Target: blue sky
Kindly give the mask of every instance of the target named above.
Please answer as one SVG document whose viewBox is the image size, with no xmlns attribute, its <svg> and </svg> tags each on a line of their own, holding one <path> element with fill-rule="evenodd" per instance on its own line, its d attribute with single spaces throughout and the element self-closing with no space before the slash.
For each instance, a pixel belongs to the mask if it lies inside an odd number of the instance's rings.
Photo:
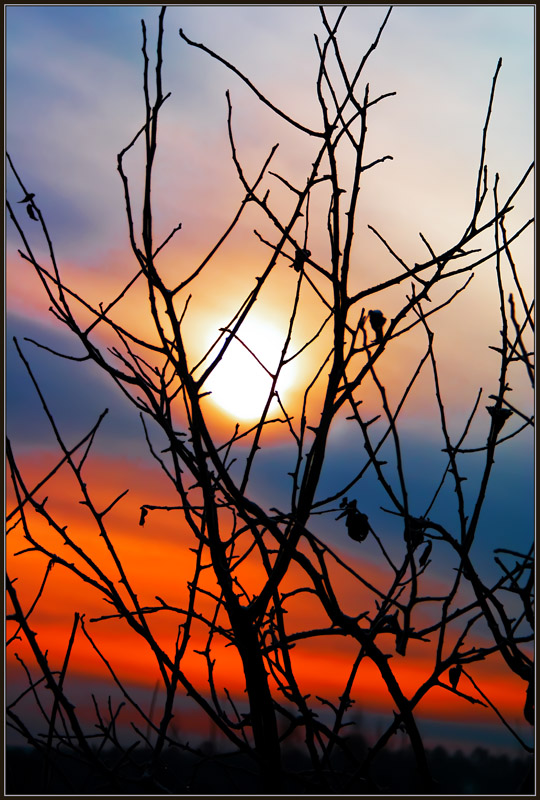
<svg viewBox="0 0 540 800">
<path fill-rule="evenodd" d="M 391 233 L 391 241 L 405 257 L 426 255 L 419 247 L 418 230 L 428 235 L 434 246 L 444 246 L 468 217 L 478 158 L 481 132 L 492 76 L 499 56 L 503 58 L 488 146 L 489 169 L 500 171 L 502 188 L 514 186 L 533 157 L 533 112 L 534 6 L 396 6 L 367 74 L 372 92 L 397 91 L 397 96 L 380 105 L 369 128 L 374 157 L 389 152 L 394 158 L 366 180 L 366 216 L 380 231 Z M 59 253 L 81 279 L 114 281 L 115 265 L 125 251 L 126 235 L 121 187 L 115 167 L 117 154 L 142 121 L 140 19 L 145 18 L 151 43 L 159 7 L 109 6 L 7 6 L 6 11 L 7 148 L 44 210 Z M 164 83 L 172 95 L 164 112 L 162 161 L 158 163 L 158 223 L 165 233 L 180 217 L 183 221 L 182 242 L 191 254 L 199 246 L 201 208 L 211 237 L 228 218 L 227 195 L 237 191 L 227 155 L 224 90 L 231 89 L 239 144 L 248 163 L 257 163 L 284 128 L 270 125 L 269 116 L 252 116 L 250 91 L 232 74 L 180 40 L 178 28 L 235 62 L 279 106 L 311 121 L 316 108 L 309 93 L 316 56 L 312 31 L 322 32 L 317 6 L 178 6 L 167 9 Z M 456 430 L 463 424 L 479 385 L 485 385 L 485 397 L 496 388 L 496 359 L 487 347 L 494 342 L 496 304 L 483 302 L 495 288 L 479 279 L 474 293 L 461 301 L 444 324 L 449 335 L 441 346 L 447 356 L 447 395 L 455 402 Z M 57 399 L 65 425 L 76 434 L 83 409 L 87 421 L 106 404 L 118 413 L 107 440 L 111 449 L 133 448 L 134 422 L 122 409 L 122 400 L 94 371 Z M 38 305 L 33 279 L 13 255 L 17 235 L 8 227 L 8 334 L 27 335 L 56 344 L 64 334 L 52 328 L 46 304 Z M 20 442 L 34 447 L 50 434 L 39 433 L 36 418 L 28 425 L 29 400 L 20 366 L 8 374 L 8 423 Z M 350 59 L 370 43 L 386 12 L 381 6 L 348 8 L 342 27 L 344 56 Z M 520 444 L 509 443 L 505 472 L 517 492 L 523 492 L 518 530 L 531 530 L 531 439 Z M 429 450 L 437 440 L 438 426 L 422 426 L 424 412 L 408 421 L 410 432 Z M 533 287 L 531 239 L 516 247 L 525 287 Z M 49 365 L 42 376 L 53 398 L 59 375 L 72 366 L 41 353 Z M 345 466 L 356 458 L 336 433 L 336 458 Z M 474 370 L 463 370 L 461 351 L 471 348 L 481 356 Z M 281 163 L 294 170 L 299 151 L 293 136 Z M 382 255 L 360 227 L 358 236 L 376 260 Z M 470 329 L 458 321 L 477 314 L 473 344 Z M 422 475 L 420 449 L 414 474 Z M 326 7 L 329 19 L 334 19 L 338 8 Z M 15 364 L 8 344 L 8 371 Z M 209 209 L 208 194 L 220 201 Z M 80 388 L 89 384 L 95 389 L 90 393 Z M 8 195 L 13 184 L 8 173 Z"/>
<path fill-rule="evenodd" d="M 373 91 L 398 91 L 372 120 L 374 144 L 394 154 L 393 166 L 377 175 L 376 216 L 403 202 L 405 190 L 414 208 L 420 196 L 431 195 L 418 223 L 435 227 L 437 215 L 450 216 L 445 197 L 455 203 L 455 191 L 470 191 L 478 156 L 480 136 L 491 79 L 499 56 L 504 58 L 490 143 L 490 165 L 501 172 L 502 181 L 515 182 L 533 151 L 533 6 L 506 6 L 396 6 L 369 71 Z M 92 251 L 98 236 L 100 248 L 123 235 L 121 209 L 99 215 L 103 196 L 122 198 L 114 164 L 116 155 L 142 116 L 140 18 L 146 18 L 150 38 L 157 19 L 157 7 L 109 6 L 7 6 L 6 15 L 7 147 L 47 202 L 50 216 L 63 219 L 56 232 L 71 253 L 82 242 Z M 252 75 L 255 84 L 268 91 L 275 103 L 284 108 L 306 107 L 306 118 L 316 110 L 309 91 L 316 55 L 312 32 L 321 29 L 316 6 L 176 7 L 167 10 L 165 85 L 172 93 L 167 114 L 180 129 L 179 143 L 198 164 L 206 148 L 223 146 L 225 115 L 224 90 L 229 87 L 239 106 L 247 92 L 238 80 L 201 53 L 186 46 L 177 35 L 180 25 L 194 41 L 203 41 Z M 343 22 L 344 52 L 349 56 L 370 42 L 383 17 L 383 7 L 350 7 Z M 242 135 L 264 150 L 266 135 L 254 118 Z M 327 7 L 329 18 L 337 8 Z M 197 141 L 190 140 L 197 129 Z"/>
</svg>

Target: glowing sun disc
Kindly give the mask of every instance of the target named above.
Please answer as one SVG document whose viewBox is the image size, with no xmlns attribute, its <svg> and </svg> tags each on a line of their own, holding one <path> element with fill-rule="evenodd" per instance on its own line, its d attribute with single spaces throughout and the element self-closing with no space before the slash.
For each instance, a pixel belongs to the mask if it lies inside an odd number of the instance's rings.
<svg viewBox="0 0 540 800">
<path fill-rule="evenodd" d="M 236 340 L 231 343 L 225 355 L 210 377 L 205 385 L 205 389 L 211 392 L 211 398 L 219 407 L 237 420 L 255 420 L 260 418 L 272 387 L 272 378 L 266 370 L 273 373 L 277 367 L 285 338 L 272 324 L 258 319 L 248 319 L 242 324 L 238 336 L 249 348 L 249 350 Z M 294 378 L 294 367 L 288 364 L 280 374 L 276 387 L 282 401 Z M 277 400 L 273 397 L 270 408 L 272 414 L 280 410 Z"/>
</svg>

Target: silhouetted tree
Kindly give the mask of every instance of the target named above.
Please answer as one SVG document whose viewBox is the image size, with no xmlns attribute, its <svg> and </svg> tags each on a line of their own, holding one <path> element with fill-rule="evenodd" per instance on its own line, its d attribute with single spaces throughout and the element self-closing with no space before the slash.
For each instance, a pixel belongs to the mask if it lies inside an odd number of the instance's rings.
<svg viewBox="0 0 540 800">
<path fill-rule="evenodd" d="M 21 238 L 20 258 L 37 272 L 54 317 L 80 343 L 81 355 L 72 359 L 91 361 L 116 384 L 141 418 L 148 447 L 177 496 L 176 505 L 143 504 L 134 517 L 143 528 L 158 513 L 178 514 L 191 533 L 192 574 L 181 605 L 158 592 L 153 605 L 143 602 L 115 543 L 109 512 L 125 499 L 124 491 L 104 508 L 95 498 L 86 470 L 106 411 L 74 447 L 68 444 L 19 342 L 15 342 L 58 443 L 58 464 L 35 485 L 29 485 L 9 440 L 7 454 L 12 503 L 7 515 L 7 533 L 20 544 L 8 564 L 8 646 L 26 641 L 36 662 L 32 668 L 18 655 L 29 684 L 23 695 L 7 697 L 7 722 L 45 756 L 44 790 L 49 786 L 56 752 L 79 759 L 114 790 L 123 788 L 127 769 L 135 792 L 169 790 L 160 768 L 171 747 L 198 752 L 173 726 L 178 695 L 189 695 L 235 751 L 253 760 L 265 793 L 297 790 L 345 793 L 362 785 L 375 792 L 370 768 L 398 731 L 404 732 L 413 752 L 421 791 L 435 788 L 417 718 L 418 705 L 432 689 L 444 690 L 473 704 L 487 706 L 512 730 L 469 667 L 498 658 L 523 681 L 524 717 L 533 724 L 533 549 L 518 553 L 509 537 L 508 548 L 496 550 L 500 576 L 490 580 L 473 547 L 498 448 L 533 424 L 530 412 L 508 401 L 514 372 L 522 368 L 533 386 L 533 307 L 525 295 L 510 248 L 531 220 L 507 232 L 513 206 L 533 167 L 528 168 L 513 190 L 503 197 L 485 162 L 487 134 L 501 62 L 496 67 L 485 123 L 471 216 L 453 243 L 438 253 L 422 235 L 426 259 L 408 264 L 379 231 L 371 229 L 397 265 L 393 276 L 355 291 L 350 286 L 356 267 L 354 246 L 362 178 L 392 156 L 366 161 L 367 117 L 394 92 L 373 96 L 362 80 L 366 63 L 378 45 L 389 18 L 389 10 L 369 49 L 352 71 L 345 64 L 338 38 L 344 8 L 332 24 L 324 7 L 319 9 L 325 37 L 316 39 L 320 67 L 313 83 L 320 110 L 319 127 L 310 127 L 276 107 L 239 69 L 180 30 L 180 42 L 205 52 L 244 82 L 264 105 L 305 137 L 315 156 L 302 183 L 270 170 L 276 147 L 263 157 L 256 177 L 249 177 L 235 140 L 232 100 L 227 92 L 229 150 L 244 195 L 226 230 L 200 263 L 180 267 L 174 278 L 163 276 L 161 257 L 180 225 L 161 243 L 155 237 L 152 182 L 158 149 L 158 122 L 166 99 L 162 76 L 165 8 L 160 12 L 154 75 L 151 70 L 145 24 L 143 34 L 145 119 L 118 158 L 135 272 L 121 293 L 96 307 L 65 281 L 42 208 L 8 156 L 30 218 L 39 224 L 46 251 L 34 246 L 11 202 L 7 211 Z M 455 301 L 478 270 L 495 272 L 500 298 L 500 330 L 491 342 L 500 359 L 497 387 L 487 406 L 480 391 L 460 433 L 451 433 L 437 359 L 436 313 Z M 244 340 L 242 324 L 250 317 L 271 274 L 286 263 L 295 279 L 289 323 L 275 367 L 267 368 L 271 388 L 256 425 L 237 424 L 228 435 L 215 434 L 206 398 L 212 376 L 237 341 L 258 361 L 256 343 Z M 273 233 L 255 233 L 268 256 L 228 325 L 218 332 L 212 348 L 196 363 L 183 328 L 192 289 L 249 207 L 256 208 Z M 419 376 L 430 373 L 446 461 L 436 493 L 412 500 L 401 423 L 403 408 Z M 84 635 L 140 719 L 132 728 L 146 752 L 140 764 L 117 732 L 120 709 L 92 699 L 96 719 L 90 734 L 82 706 L 73 702 L 66 681 L 74 640 Z M 53 575 L 66 571 L 104 598 L 110 611 L 89 621 L 74 596 L 73 623 L 63 664 L 53 662 L 32 623 Z M 150 713 L 108 659 L 97 633 L 106 618 L 128 627 L 155 659 L 162 690 Z M 339 638 L 352 644 L 349 676 L 338 698 L 310 698 L 299 679 L 294 649 L 308 642 L 330 649 Z M 357 747 L 347 734 L 355 684 L 367 662 L 376 667 L 395 710 L 371 748 Z M 292 452 L 288 473 L 290 503 L 265 503 L 252 488 L 251 477 L 268 442 L 267 429 L 277 420 L 287 429 Z M 86 550 L 46 495 L 53 477 L 69 471 L 110 559 Z M 346 418 L 365 448 L 339 490 L 328 492 L 323 475 L 335 422 Z M 399 398 L 387 391 L 381 366 L 410 331 L 424 332 L 424 347 Z M 321 518 L 332 528 L 343 524 L 358 549 L 372 542 L 379 552 L 382 578 L 354 565 L 319 532 Z M 306 382 L 297 408 L 287 408 L 278 381 L 286 366 L 314 347 L 327 350 Z M 399 557 L 383 543 L 369 496 L 360 492 L 363 478 L 372 471 L 386 498 L 389 523 L 403 532 Z M 140 310 L 154 326 L 151 338 L 124 326 L 114 314 L 136 281 L 147 286 L 148 305 Z M 223 645 L 236 651 L 245 677 L 246 699 L 235 698 L 215 680 L 215 662 Z M 413 647 L 423 647 L 432 660 L 412 696 L 405 691 L 398 666 Z M 143 142 L 142 224 L 139 231 L 125 157 Z M 24 600 L 25 562 L 40 555 L 45 575 L 32 603 Z M 298 775 L 281 761 L 288 742 L 303 743 L 308 766 Z M 319 318 L 300 346 L 296 345 L 301 304 L 306 298 Z M 434 500 L 448 485 L 454 490 L 456 513 L 452 519 L 437 519 Z M 190 657 L 203 629 L 207 687 L 201 688 Z M 436 596 L 430 587 L 434 555 L 444 552 L 447 583 Z M 481 475 L 465 495 L 465 462 L 472 451 L 483 458 Z M 45 732 L 32 729 L 21 710 L 30 695 L 41 712 Z M 175 619 L 176 641 L 165 641 L 153 624 L 163 614 Z M 377 413 L 362 410 L 362 392 L 368 384 L 378 393 Z M 318 628 L 295 612 L 299 598 L 319 615 Z M 271 181 L 289 194 L 289 212 L 269 195 Z M 351 612 L 343 591 L 354 584 L 362 605 Z M 320 245 L 320 230 L 327 230 L 326 251 Z M 117 344 L 104 347 L 102 331 Z M 527 753 L 532 749 L 513 731 Z M 471 426 L 484 413 L 483 425 Z"/>
</svg>

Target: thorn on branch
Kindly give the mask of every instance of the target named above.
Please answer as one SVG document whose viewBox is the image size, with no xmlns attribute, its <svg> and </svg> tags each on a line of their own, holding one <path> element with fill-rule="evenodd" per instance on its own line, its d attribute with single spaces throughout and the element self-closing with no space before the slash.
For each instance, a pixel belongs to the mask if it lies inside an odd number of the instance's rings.
<svg viewBox="0 0 540 800">
<path fill-rule="evenodd" d="M 20 203 L 24 203 L 28 204 L 29 203 L 31 204 L 33 201 L 34 196 L 35 198 L 35 193 L 26 193 L 24 198 L 21 200 L 16 202 Z"/>
<path fill-rule="evenodd" d="M 380 417 L 382 415 L 378 415 L 373 418 L 363 423 L 365 428 L 377 421 Z M 380 462 L 375 462 L 382 465 L 388 463 L 384 461 L 378 461 Z"/>
<path fill-rule="evenodd" d="M 35 510 L 39 513 L 43 515 L 45 515 L 45 505 L 48 500 L 48 496 L 46 497 L 45 497 L 41 503 L 36 505 Z"/>
</svg>

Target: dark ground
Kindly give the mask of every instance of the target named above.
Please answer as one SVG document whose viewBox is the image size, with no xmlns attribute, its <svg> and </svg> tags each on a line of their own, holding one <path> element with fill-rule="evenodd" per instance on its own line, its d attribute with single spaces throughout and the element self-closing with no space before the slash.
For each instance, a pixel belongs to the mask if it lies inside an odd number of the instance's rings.
<svg viewBox="0 0 540 800">
<path fill-rule="evenodd" d="M 211 753 L 202 759 L 173 747 L 164 752 L 156 775 L 158 784 L 146 782 L 142 775 L 145 753 L 132 751 L 133 765 L 118 767 L 119 756 L 109 753 L 108 761 L 120 779 L 114 786 L 106 776 L 97 775 L 79 762 L 66 756 L 61 757 L 50 771 L 48 786 L 44 782 L 45 771 L 43 760 L 37 752 L 22 748 L 7 748 L 5 765 L 6 795 L 35 794 L 43 795 L 102 794 L 146 795 L 265 794 L 255 774 L 253 762 L 242 756 L 219 757 Z M 438 787 L 428 794 L 473 795 L 534 795 L 534 763 L 532 755 L 514 759 L 506 755 L 493 755 L 479 747 L 468 757 L 459 751 L 451 754 L 439 747 L 427 752 L 430 768 Z M 414 758 L 409 750 L 389 750 L 378 757 L 371 771 L 371 785 L 357 778 L 347 779 L 341 765 L 335 762 L 333 777 L 342 786 L 334 793 L 348 795 L 422 794 L 416 774 Z M 308 765 L 300 751 L 291 750 L 284 757 L 284 767 L 289 772 L 283 795 L 327 795 L 331 793 L 320 781 L 310 780 L 307 774 Z"/>
</svg>

